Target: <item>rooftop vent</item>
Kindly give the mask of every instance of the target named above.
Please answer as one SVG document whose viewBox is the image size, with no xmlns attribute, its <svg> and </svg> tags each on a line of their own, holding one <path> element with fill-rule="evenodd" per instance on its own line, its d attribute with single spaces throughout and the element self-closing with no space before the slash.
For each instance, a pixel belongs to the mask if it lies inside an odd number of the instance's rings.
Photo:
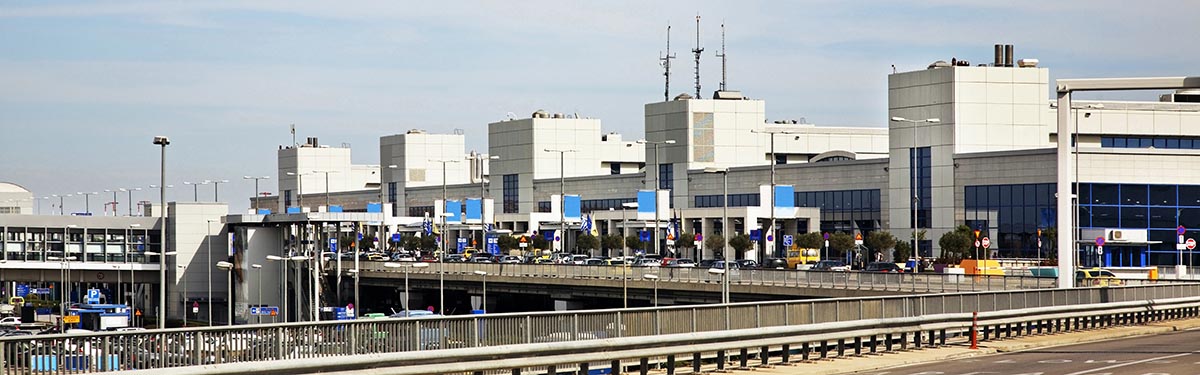
<svg viewBox="0 0 1200 375">
<path fill-rule="evenodd" d="M 727 90 L 723 91 L 715 91 L 713 95 L 713 99 L 722 100 L 742 100 L 745 98 L 740 91 Z"/>
<path fill-rule="evenodd" d="M 950 67 L 951 65 L 945 61 L 941 60 L 938 60 L 928 65 L 927 69 L 936 69 L 941 68 Z"/>
<path fill-rule="evenodd" d="M 680 94 L 673 99 L 676 100 L 689 100 L 694 98 L 690 95 L 686 93 L 682 93 Z"/>
<path fill-rule="evenodd" d="M 1030 68 L 1037 67 L 1039 60 L 1031 58 L 1021 59 L 1017 61 L 1018 67 L 1025 68 Z"/>
<path fill-rule="evenodd" d="M 549 113 L 544 110 L 540 109 L 532 113 L 531 117 L 534 118 L 549 118 Z"/>
<path fill-rule="evenodd" d="M 411 129 L 407 131 L 406 134 L 426 134 L 426 132 L 425 130 L 417 129 Z"/>
</svg>

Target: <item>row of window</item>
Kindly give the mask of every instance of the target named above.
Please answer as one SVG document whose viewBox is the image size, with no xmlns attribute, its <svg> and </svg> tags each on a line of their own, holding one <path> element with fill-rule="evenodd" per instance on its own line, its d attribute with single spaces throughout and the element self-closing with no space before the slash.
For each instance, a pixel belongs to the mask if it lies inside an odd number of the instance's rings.
<svg viewBox="0 0 1200 375">
<path fill-rule="evenodd" d="M 519 212 L 519 179 L 517 174 L 509 174 L 502 177 L 502 204 L 504 213 L 515 213 Z"/>
<path fill-rule="evenodd" d="M 861 189 L 859 190 L 823 191 L 813 192 L 795 192 L 795 202 L 797 207 L 813 207 L 820 208 L 822 212 L 853 211 L 881 211 L 881 193 L 879 189 Z"/>
<path fill-rule="evenodd" d="M 1136 184 L 1080 184 L 1079 201 L 1082 204 L 1109 205 L 1139 205 L 1162 206 L 1200 206 L 1200 185 L 1158 185 Z"/>
<path fill-rule="evenodd" d="M 915 205 L 917 227 L 930 227 L 932 222 L 932 188 L 931 147 L 910 148 L 910 187 L 916 194 L 909 193 L 911 200 L 915 194 L 917 200 Z"/>
<path fill-rule="evenodd" d="M 730 207 L 760 206 L 760 195 L 757 193 L 748 193 L 746 194 L 729 194 Z M 719 207 L 724 207 L 723 195 L 698 195 L 694 197 L 694 207 L 698 208 Z"/>
<path fill-rule="evenodd" d="M 434 211 L 434 206 L 430 205 L 431 206 L 412 206 L 408 207 L 408 216 L 420 217 L 425 215 L 428 212 L 431 216 Z"/>
<path fill-rule="evenodd" d="M 1168 149 L 1200 149 L 1200 137 L 1164 137 L 1143 136 L 1139 137 L 1101 137 L 1101 147 L 1108 148 L 1145 148 Z"/>
</svg>

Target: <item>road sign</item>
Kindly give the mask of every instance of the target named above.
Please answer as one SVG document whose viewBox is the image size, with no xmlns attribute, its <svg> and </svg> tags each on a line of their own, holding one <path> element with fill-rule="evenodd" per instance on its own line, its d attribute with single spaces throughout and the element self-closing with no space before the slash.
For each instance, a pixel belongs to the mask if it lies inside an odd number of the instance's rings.
<svg viewBox="0 0 1200 375">
<path fill-rule="evenodd" d="M 1184 235 L 1186 231 L 1186 229 L 1184 226 L 1180 225 L 1177 228 L 1177 235 Z"/>
<path fill-rule="evenodd" d="M 1098 255 L 1103 255 L 1103 246 L 1097 246 L 1097 247 L 1096 251 Z"/>
<path fill-rule="evenodd" d="M 391 242 L 401 242 L 402 239 L 401 234 L 397 233 L 395 233 L 391 235 Z"/>
<path fill-rule="evenodd" d="M 1097 237 L 1095 240 L 1095 244 L 1098 246 L 1103 246 L 1105 243 L 1105 239 L 1102 237 Z"/>
<path fill-rule="evenodd" d="M 789 247 L 793 245 L 793 236 L 791 235 L 784 235 L 783 238 L 783 244 L 785 247 Z"/>
<path fill-rule="evenodd" d="M 1196 245 L 1196 241 L 1192 238 L 1188 238 L 1185 243 L 1188 250 L 1192 250 L 1195 249 Z"/>
<path fill-rule="evenodd" d="M 864 241 L 861 232 L 855 234 L 855 244 L 858 245 L 863 245 Z"/>
<path fill-rule="evenodd" d="M 329 241 L 330 248 L 331 252 L 337 253 L 337 240 L 333 238 L 332 237 Z"/>
<path fill-rule="evenodd" d="M 755 229 L 756 230 L 751 230 L 750 235 L 750 240 L 753 241 L 757 241 L 761 239 L 761 230 Z"/>
<path fill-rule="evenodd" d="M 826 233 L 823 233 L 823 239 L 825 240 L 829 240 L 830 238 L 830 234 L 828 232 L 824 232 Z"/>
<path fill-rule="evenodd" d="M 63 317 L 63 322 L 69 324 L 75 324 L 80 323 L 80 316 L 76 315 L 68 315 Z"/>
<path fill-rule="evenodd" d="M 982 247 L 985 248 L 985 249 L 990 247 L 990 238 L 988 237 L 983 237 L 980 242 Z"/>
<path fill-rule="evenodd" d="M 768 241 L 774 241 L 774 239 L 773 235 L 769 234 L 768 233 L 767 240 Z"/>
<path fill-rule="evenodd" d="M 702 233 L 696 233 L 693 240 L 698 242 L 703 240 L 703 236 Z"/>
<path fill-rule="evenodd" d="M 198 314 L 199 312 L 199 306 L 198 302 L 193 302 L 192 309 L 193 314 Z"/>
<path fill-rule="evenodd" d="M 981 245 L 979 240 L 975 240 L 977 241 L 974 241 L 974 247 L 978 248 L 978 247 L 982 246 Z"/>
<path fill-rule="evenodd" d="M 259 308 L 257 307 L 250 307 L 250 314 L 253 315 L 259 315 Z"/>
<path fill-rule="evenodd" d="M 92 304 L 98 304 L 100 301 L 100 289 L 88 289 L 86 299 L 87 303 Z"/>
</svg>

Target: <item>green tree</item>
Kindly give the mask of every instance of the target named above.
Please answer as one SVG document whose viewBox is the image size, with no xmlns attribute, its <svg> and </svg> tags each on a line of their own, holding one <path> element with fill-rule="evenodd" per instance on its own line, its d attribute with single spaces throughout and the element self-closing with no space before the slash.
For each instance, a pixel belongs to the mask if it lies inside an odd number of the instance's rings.
<svg viewBox="0 0 1200 375">
<path fill-rule="evenodd" d="M 797 246 L 801 248 L 814 249 L 819 249 L 823 247 L 823 237 L 821 233 L 817 232 L 811 232 L 802 234 L 797 237 L 796 242 Z"/>
<path fill-rule="evenodd" d="M 498 237 L 498 245 L 502 251 L 507 252 L 519 248 L 519 238 L 509 235 L 503 235 Z"/>
<path fill-rule="evenodd" d="M 589 252 L 599 247 L 599 241 L 596 236 L 589 234 L 585 233 L 580 235 L 576 239 L 575 243 L 577 249 L 584 252 Z"/>
<path fill-rule="evenodd" d="M 869 233 L 864 239 L 864 245 L 872 251 L 872 253 L 881 253 L 893 249 L 896 245 L 896 238 L 891 233 L 881 230 L 877 230 Z"/>
<path fill-rule="evenodd" d="M 715 253 L 713 254 L 722 253 L 722 257 L 724 256 L 723 251 L 724 253 L 725 239 L 720 235 L 716 234 L 712 234 L 704 238 L 704 246 Z"/>
<path fill-rule="evenodd" d="M 677 256 L 685 256 L 682 254 L 690 254 L 689 250 L 695 247 L 695 234 L 686 232 L 680 234 L 678 238 L 675 240 L 675 244 L 676 248 L 683 250 Z"/>
<path fill-rule="evenodd" d="M 833 254 L 841 254 L 843 255 L 855 248 L 854 238 L 845 232 L 836 232 L 830 236 L 830 248 Z"/>
<path fill-rule="evenodd" d="M 942 255 L 937 262 L 949 264 L 957 264 L 962 261 L 962 258 L 971 257 L 974 244 L 974 233 L 966 225 L 961 225 L 953 231 L 942 234 L 942 238 L 937 238 L 937 244 L 942 250 Z"/>
<path fill-rule="evenodd" d="M 418 241 L 420 242 L 420 249 L 426 251 L 431 251 L 435 250 L 439 248 L 438 238 L 432 235 L 419 237 Z"/>
<path fill-rule="evenodd" d="M 646 243 L 640 240 L 640 237 L 637 235 L 630 235 L 625 238 L 625 245 L 630 249 L 634 251 L 643 249 Z"/>
<path fill-rule="evenodd" d="M 729 240 L 729 246 L 739 253 L 743 253 L 753 245 L 753 243 L 750 239 L 748 235 L 739 233 L 733 236 Z M 732 258 L 731 256 L 726 258 Z"/>
<path fill-rule="evenodd" d="M 402 246 L 407 250 L 412 251 L 420 250 L 424 249 L 422 242 L 422 238 L 415 235 L 410 234 L 402 237 L 401 242 Z"/>
<path fill-rule="evenodd" d="M 912 248 L 910 242 L 897 242 L 894 248 L 893 257 L 893 261 L 898 262 L 904 262 L 908 260 L 912 255 Z"/>
<path fill-rule="evenodd" d="M 536 249 L 540 249 L 544 250 L 550 248 L 549 242 L 541 235 L 531 236 L 530 246 Z"/>
<path fill-rule="evenodd" d="M 624 246 L 624 239 L 621 235 L 617 234 L 609 234 L 601 237 L 601 243 L 603 248 L 611 252 L 613 250 L 623 250 Z"/>
</svg>

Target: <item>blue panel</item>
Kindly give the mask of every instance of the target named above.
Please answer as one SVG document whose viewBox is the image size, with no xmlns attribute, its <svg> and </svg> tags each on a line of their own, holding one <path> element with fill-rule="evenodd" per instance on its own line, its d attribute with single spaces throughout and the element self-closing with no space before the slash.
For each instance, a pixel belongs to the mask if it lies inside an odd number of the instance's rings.
<svg viewBox="0 0 1200 375">
<path fill-rule="evenodd" d="M 654 191 L 648 190 L 639 190 L 637 194 L 637 201 L 638 205 L 637 212 L 640 213 L 654 214 L 656 205 L 655 195 Z"/>
<path fill-rule="evenodd" d="M 466 219 L 469 221 L 475 221 L 477 222 L 482 220 L 482 203 L 480 199 L 466 199 Z"/>
<path fill-rule="evenodd" d="M 382 204 L 380 203 L 368 203 L 367 206 L 367 212 L 370 213 L 377 213 L 382 212 Z"/>
<path fill-rule="evenodd" d="M 328 207 L 328 212 L 335 213 L 339 213 L 343 212 L 343 210 L 342 206 L 338 205 L 332 205 Z"/>
<path fill-rule="evenodd" d="M 795 202 L 794 187 L 789 185 L 775 185 L 775 207 L 782 208 L 790 208 L 795 207 Z"/>
<path fill-rule="evenodd" d="M 460 223 L 462 220 L 462 202 L 455 200 L 448 200 L 445 204 L 445 211 L 451 215 L 446 217 L 446 222 L 451 223 Z"/>
<path fill-rule="evenodd" d="M 301 211 L 300 207 L 288 207 L 286 211 L 286 213 L 291 214 L 296 214 L 301 213 Z"/>
<path fill-rule="evenodd" d="M 260 215 L 268 215 L 272 213 L 273 212 L 269 209 L 261 209 L 261 208 L 257 210 L 257 214 Z"/>
<path fill-rule="evenodd" d="M 565 209 L 564 213 L 565 219 L 581 219 L 581 197 L 577 195 L 567 195 L 565 198 Z"/>
</svg>

